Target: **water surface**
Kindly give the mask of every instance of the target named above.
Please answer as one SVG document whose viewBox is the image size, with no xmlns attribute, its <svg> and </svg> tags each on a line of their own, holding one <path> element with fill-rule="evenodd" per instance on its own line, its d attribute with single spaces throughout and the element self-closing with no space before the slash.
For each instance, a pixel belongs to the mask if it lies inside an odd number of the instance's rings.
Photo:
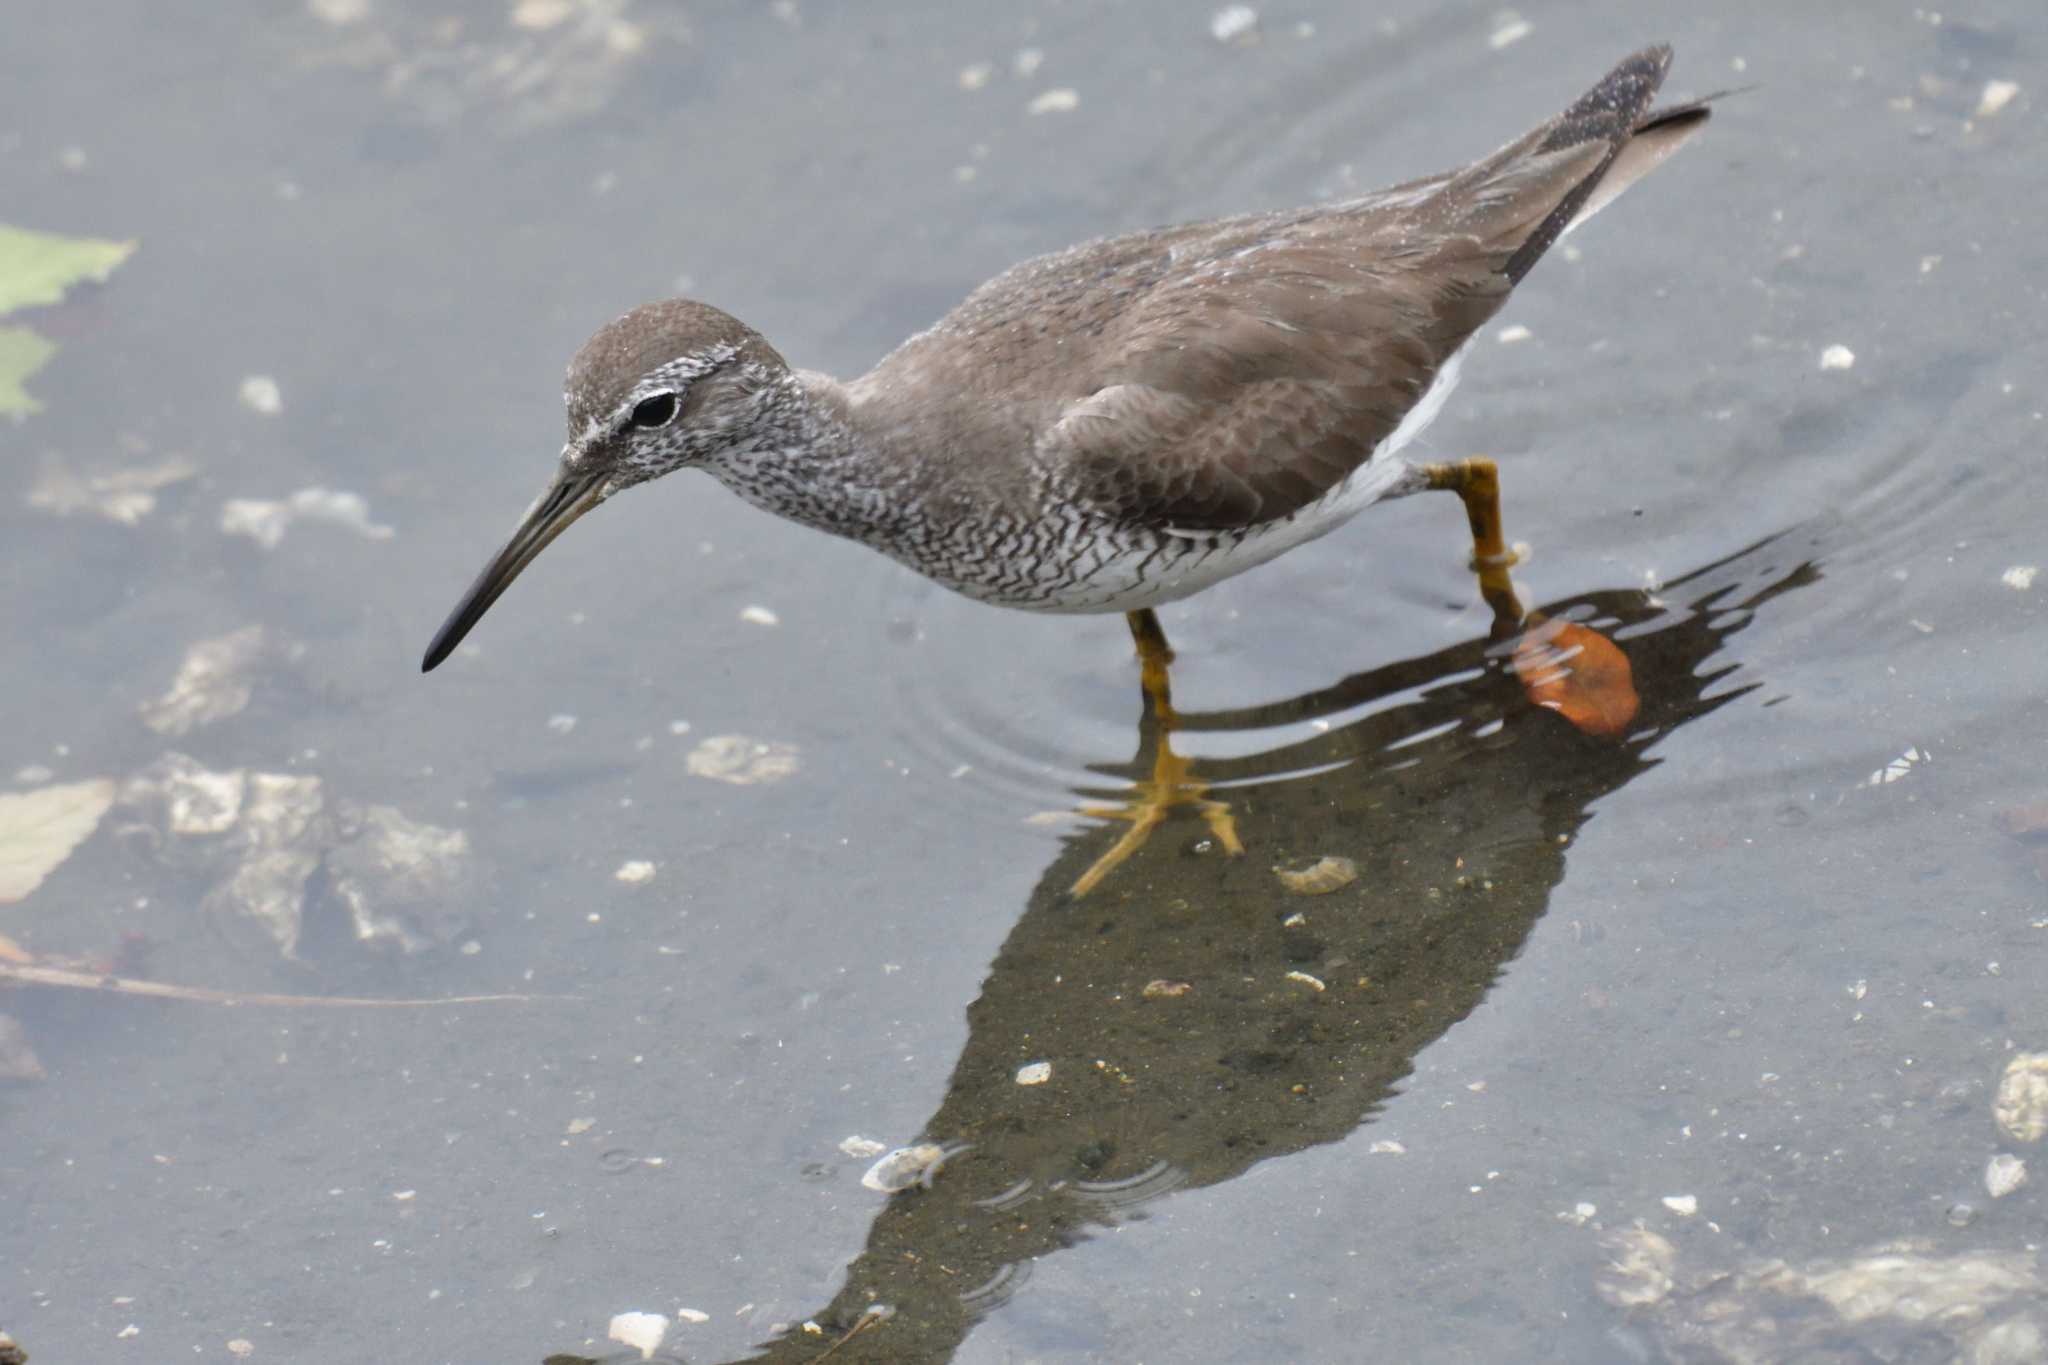
<svg viewBox="0 0 2048 1365">
<path fill-rule="evenodd" d="M 206 769 L 317 778 L 331 809 L 382 807 L 469 838 L 463 893 L 403 902 L 409 928 L 360 944 L 338 893 L 352 856 L 323 844 L 296 959 L 219 907 L 223 865 L 123 806 L 0 926 L 40 958 L 141 956 L 149 978 L 223 990 L 390 997 L 519 992 L 562 998 L 423 1011 L 229 1007 L 22 988 L 4 995 L 49 1077 L 0 1090 L 0 1324 L 41 1360 L 149 1358 L 473 1361 L 604 1355 L 614 1312 L 695 1310 L 664 1348 L 689 1360 L 812 1359 L 885 1304 L 835 1360 L 1541 1360 L 1746 1359 L 1728 1321 L 1845 1351 L 2016 1349 L 2040 1308 L 2041 1175 L 1998 1200 L 1982 1184 L 1995 1153 L 2044 1158 L 1993 1124 L 1992 1091 L 2016 1051 L 2048 1051 L 2048 892 L 2013 810 L 2041 804 L 2045 437 L 2041 130 L 2048 20 L 2017 0 L 1937 16 L 1848 5 L 1525 6 L 1521 34 L 1490 5 L 1265 6 L 1257 45 L 1218 44 L 1206 9 L 1172 5 L 522 6 L 73 6 L 39 16 L 1 54 L 6 222 L 142 242 L 110 282 L 27 319 L 62 348 L 32 385 L 47 410 L 3 430 L 8 789 L 147 772 L 174 751 Z M 1564 104 L 1630 48 L 1674 42 L 1673 95 L 1740 86 L 1696 144 L 1544 262 L 1478 346 L 1430 451 L 1499 458 L 1527 597 L 1623 641 L 1645 703 L 1631 736 L 1600 743 L 1529 707 L 1489 646 L 1455 504 L 1416 497 L 1169 611 L 1183 750 L 1237 812 L 1248 856 L 1223 859 L 1199 820 L 1177 818 L 1085 901 L 1064 891 L 1121 831 L 1057 813 L 1114 797 L 1152 758 L 1123 625 L 996 612 L 943 594 L 876 556 L 767 519 L 690 475 L 620 500 L 552 547 L 443 670 L 417 675 L 425 639 L 546 477 L 558 443 L 560 366 L 590 328 L 638 301 L 685 289 L 750 320 L 796 363 L 853 374 L 1010 261 L 1109 230 L 1346 194 L 1471 159 Z M 1754 1269 L 1854 1278 L 1871 1249 L 1904 1241 L 1928 1282 L 2009 1271 L 1975 1316 L 1939 1330 L 1882 1312 L 1855 1322 Z M 170 736 L 146 722 L 193 645 L 255 626 L 264 639 L 241 710 Z M 90 477 L 188 460 L 135 525 L 36 505 L 46 469 Z M 387 537 L 307 518 L 269 547 L 220 529 L 226 503 L 354 492 Z M 922 1189 L 875 1194 L 848 1140 L 971 1144 Z M 749 785 L 693 774 L 690 754 L 735 735 L 785 760 Z M 1328 897 L 1289 897 L 1270 868 L 1351 857 L 1359 880 Z M 249 375 L 276 379 L 279 412 L 239 400 Z M 1658 1287 L 1611 1267 L 1668 1253 Z M 1997 113 L 1976 112 L 1992 80 L 2020 87 Z"/>
</svg>

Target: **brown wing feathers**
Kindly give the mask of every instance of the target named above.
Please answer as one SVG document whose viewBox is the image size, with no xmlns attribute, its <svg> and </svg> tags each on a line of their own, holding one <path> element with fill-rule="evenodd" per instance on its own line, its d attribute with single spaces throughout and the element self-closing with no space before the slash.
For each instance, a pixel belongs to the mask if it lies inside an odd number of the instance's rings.
<svg viewBox="0 0 2048 1365">
<path fill-rule="evenodd" d="M 1068 446 L 1092 501 L 1137 523 L 1186 531 L 1241 530 L 1289 515 L 1318 500 L 1364 462 L 1426 390 L 1435 373 L 1556 239 L 1659 163 L 1708 116 L 1702 102 L 1645 114 L 1671 59 L 1661 45 L 1631 55 L 1557 118 L 1440 184 L 1424 203 L 1401 205 L 1379 196 L 1324 212 L 1234 221 L 1209 240 L 1182 244 L 1178 253 L 1191 268 L 1167 271 L 1107 328 L 1098 389 L 1070 408 L 1046 440 Z"/>
</svg>

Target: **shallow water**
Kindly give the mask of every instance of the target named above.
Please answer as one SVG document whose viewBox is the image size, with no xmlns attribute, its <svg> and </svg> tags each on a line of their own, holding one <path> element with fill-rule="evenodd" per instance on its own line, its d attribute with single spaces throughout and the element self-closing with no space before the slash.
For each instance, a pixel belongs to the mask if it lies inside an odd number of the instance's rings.
<svg viewBox="0 0 2048 1365">
<path fill-rule="evenodd" d="M 1519 38 L 1491 6 L 1262 6 L 1262 43 L 1226 47 L 1183 5 L 665 6 L 346 5 L 51 9 L 3 51 L 5 222 L 142 242 L 110 280 L 25 319 L 62 348 L 30 385 L 47 410 L 3 427 L 7 789 L 143 773 L 174 751 L 207 768 L 317 777 L 331 810 L 383 807 L 469 838 L 455 889 L 408 896 L 362 874 L 400 924 L 359 943 L 342 902 L 367 845 L 337 828 L 317 850 L 296 957 L 223 903 L 221 854 L 122 805 L 0 925 L 37 958 L 226 991 L 417 998 L 520 991 L 545 999 L 421 1010 L 236 1006 L 23 987 L 0 996 L 49 1075 L 0 1088 L 0 1324 L 41 1361 L 135 1358 L 476 1361 L 602 1355 L 614 1312 L 696 1310 L 663 1349 L 688 1360 L 811 1359 L 857 1326 L 834 1360 L 1747 1360 L 1761 1338 L 1851 1353 L 2020 1360 L 2048 1326 L 2038 1255 L 2046 1156 L 1993 1123 L 1993 1092 L 2014 1053 L 2048 1051 L 2048 861 L 2008 812 L 2041 804 L 2047 446 L 2040 134 L 2048 19 L 2018 0 L 1938 16 L 1827 6 L 1524 7 Z M 1415 497 L 1168 611 L 1181 750 L 1235 811 L 1248 856 L 1226 860 L 1187 811 L 1081 902 L 1065 891 L 1122 831 L 1056 813 L 1117 798 L 1153 753 L 1122 624 L 1006 614 L 951 597 L 863 550 L 765 519 L 694 475 L 625 498 L 563 537 L 433 677 L 415 671 L 425 640 L 550 470 L 562 361 L 595 323 L 680 288 L 753 321 L 796 363 L 852 374 L 1009 261 L 1108 230 L 1347 193 L 1469 160 L 1563 104 L 1634 45 L 1675 44 L 1674 96 L 1744 84 L 1693 147 L 1545 261 L 1478 345 L 1429 450 L 1498 457 L 1528 600 L 1603 627 L 1628 649 L 1645 710 L 1624 741 L 1591 741 L 1527 704 L 1488 642 L 1454 503 Z M 169 735 L 147 720 L 196 642 L 262 627 L 242 709 Z M 2006 1276 L 1940 1325 L 1826 1304 L 1903 1241 L 1923 1300 L 1988 1264 Z M 53 468 L 79 481 L 176 457 L 192 464 L 132 526 L 34 498 Z M 356 492 L 387 537 L 305 518 L 269 547 L 220 529 L 225 503 Z M 874 1193 L 848 1139 L 968 1144 L 922 1188 Z M 749 784 L 690 770 L 717 735 L 782 747 Z M 1286 894 L 1271 868 L 1351 857 L 1359 880 L 1316 899 Z M 2038 1169 L 1996 1200 L 1982 1175 L 2002 1150 Z M 275 377 L 281 411 L 237 399 L 248 375 Z M 1997 113 L 1975 113 L 1991 79 L 2020 86 Z"/>
</svg>

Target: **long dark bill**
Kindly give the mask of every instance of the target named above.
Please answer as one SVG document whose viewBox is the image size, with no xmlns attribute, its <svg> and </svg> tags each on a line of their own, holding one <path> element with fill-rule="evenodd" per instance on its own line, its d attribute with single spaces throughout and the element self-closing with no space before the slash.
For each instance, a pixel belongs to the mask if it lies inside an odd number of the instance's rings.
<svg viewBox="0 0 2048 1365">
<path fill-rule="evenodd" d="M 522 570 L 565 529 L 600 501 L 602 476 L 564 471 L 528 512 L 506 545 L 481 573 L 431 641 L 423 659 L 422 672 L 432 671 L 453 651 Z"/>
</svg>

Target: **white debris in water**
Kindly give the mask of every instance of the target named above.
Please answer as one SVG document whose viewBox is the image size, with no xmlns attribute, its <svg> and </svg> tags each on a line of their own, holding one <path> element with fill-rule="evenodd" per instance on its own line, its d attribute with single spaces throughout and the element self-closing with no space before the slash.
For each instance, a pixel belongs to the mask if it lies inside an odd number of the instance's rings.
<svg viewBox="0 0 2048 1365">
<path fill-rule="evenodd" d="M 939 1171 L 948 1160 L 969 1148 L 967 1144 L 951 1144 L 921 1143 L 891 1151 L 876 1162 L 862 1178 L 864 1187 L 884 1193 L 896 1193 L 917 1184 L 929 1189 Z"/>
<path fill-rule="evenodd" d="M 116 785 L 108 778 L 41 787 L 27 792 L 0 794 L 0 905 L 24 899 L 94 831 L 116 795 Z"/>
<path fill-rule="evenodd" d="M 1988 118 L 1998 115 L 2021 90 L 2017 82 L 2001 79 L 1992 79 L 1985 82 L 1975 113 L 1977 118 Z"/>
<path fill-rule="evenodd" d="M 1015 1084 L 1022 1086 L 1033 1086 L 1042 1084 L 1048 1081 L 1052 1074 L 1052 1064 L 1047 1061 L 1038 1061 L 1021 1066 L 1015 1074 Z"/>
<path fill-rule="evenodd" d="M 1685 1217 L 1694 1216 L 1698 1210 L 1698 1200 L 1696 1196 L 1688 1194 L 1662 1197 L 1661 1203 L 1672 1212 Z"/>
<path fill-rule="evenodd" d="M 1930 753 L 1911 746 L 1883 767 L 1874 771 L 1867 777 L 1862 785 L 1870 787 L 1890 784 L 1903 778 L 1916 766 L 1931 759 Z"/>
<path fill-rule="evenodd" d="M 181 736 L 196 728 L 235 715 L 246 707 L 254 689 L 249 675 L 264 650 L 264 633 L 259 625 L 191 645 L 169 692 L 140 707 L 144 723 L 160 734 Z"/>
<path fill-rule="evenodd" d="M 652 880 L 656 872 L 655 864 L 647 860 L 629 860 L 622 863 L 613 873 L 615 880 L 628 885 L 640 885 Z"/>
<path fill-rule="evenodd" d="M 1308 986 L 1315 992 L 1320 993 L 1326 990 L 1326 984 L 1317 977 L 1298 970 L 1291 970 L 1286 975 L 1286 979 Z"/>
<path fill-rule="evenodd" d="M 1532 336 L 1532 332 L 1526 325 L 1514 324 L 1501 329 L 1497 334 L 1497 341 L 1501 344 L 1512 344 L 1528 340 Z"/>
<path fill-rule="evenodd" d="M 354 531 L 372 540 L 390 539 L 394 533 L 392 527 L 370 521 L 367 502 L 358 494 L 315 487 L 298 490 L 282 501 L 235 499 L 223 504 L 219 527 L 225 534 L 249 536 L 265 549 L 275 549 L 295 520 L 327 521 Z"/>
<path fill-rule="evenodd" d="M 1386 1154 L 1401 1155 L 1406 1154 L 1407 1150 L 1404 1144 L 1396 1140 L 1382 1139 L 1372 1142 L 1368 1149 L 1369 1154 Z"/>
<path fill-rule="evenodd" d="M 157 489 L 193 478 L 199 467 L 182 457 L 171 457 L 155 464 L 84 476 L 66 467 L 57 456 L 45 456 L 38 476 L 26 499 L 31 507 L 65 516 L 88 512 L 125 525 L 134 525 L 155 509 Z"/>
<path fill-rule="evenodd" d="M 1824 370 L 1847 370 L 1853 367 L 1856 358 L 1854 352 L 1845 345 L 1837 343 L 1827 346 L 1821 353 L 1819 359 L 1820 367 Z"/>
<path fill-rule="evenodd" d="M 887 1150 L 886 1143 L 856 1135 L 850 1135 L 838 1144 L 839 1150 L 850 1157 L 859 1158 L 873 1157 Z"/>
<path fill-rule="evenodd" d="M 275 379 L 266 375 L 250 375 L 243 380 L 239 389 L 239 397 L 242 404 L 254 412 L 273 417 L 282 411 L 282 397 L 280 387 Z"/>
<path fill-rule="evenodd" d="M 768 627 L 779 625 L 779 616 L 769 608 L 759 605 L 748 605 L 739 613 L 739 619 L 744 623 Z"/>
<path fill-rule="evenodd" d="M 511 19 L 515 26 L 540 32 L 555 27 L 570 17 L 575 7 L 570 0 L 520 0 L 513 8 Z"/>
<path fill-rule="evenodd" d="M 361 21 L 370 10 L 368 0 L 308 0 L 308 8 L 318 18 L 331 25 L 340 26 Z"/>
<path fill-rule="evenodd" d="M 973 91 L 981 89 L 987 85 L 994 75 L 994 64 L 987 62 L 978 62 L 962 68 L 957 77 L 959 88 L 966 91 Z"/>
<path fill-rule="evenodd" d="M 2026 1182 L 2027 1174 L 2024 1160 L 2009 1153 L 2000 1153 L 1990 1158 L 1984 1174 L 1984 1186 L 1992 1199 L 2001 1198 L 2017 1189 Z"/>
<path fill-rule="evenodd" d="M 1495 25 L 1488 39 L 1491 50 L 1499 51 L 1528 36 L 1533 30 L 1533 25 L 1511 9 L 1495 15 Z"/>
<path fill-rule="evenodd" d="M 1078 107 L 1080 100 L 1078 92 L 1070 87 L 1056 87 L 1045 91 L 1033 99 L 1027 107 L 1027 112 L 1032 115 L 1069 112 Z"/>
<path fill-rule="evenodd" d="M 710 1315 L 700 1310 L 686 1307 L 679 1307 L 676 1311 L 676 1315 L 679 1319 L 694 1324 L 701 1324 L 710 1320 Z"/>
<path fill-rule="evenodd" d="M 1259 17 L 1256 9 L 1248 5 L 1231 5 L 1216 11 L 1210 23 L 1211 36 L 1219 43 L 1230 44 L 1241 43 L 1247 45 L 1258 42 L 1259 36 Z"/>
<path fill-rule="evenodd" d="M 608 1339 L 639 1350 L 643 1360 L 651 1360 L 665 1337 L 671 1321 L 663 1314 L 642 1312 L 626 1312 L 615 1315 L 610 1321 L 608 1328 Z"/>
<path fill-rule="evenodd" d="M 1556 1215 L 1559 1220 L 1569 1222 L 1576 1226 L 1583 1226 L 1598 1214 L 1597 1206 L 1591 1202 L 1579 1201 L 1572 1210 L 1561 1211 Z"/>
<path fill-rule="evenodd" d="M 784 780 L 799 770 L 799 751 L 795 745 L 783 742 L 757 740 L 743 735 L 709 736 L 692 749 L 686 760 L 687 770 L 691 775 L 738 785 L 752 785 Z"/>
<path fill-rule="evenodd" d="M 1045 58 L 1043 50 L 1035 48 L 1026 48 L 1018 51 L 1014 56 L 1012 62 L 1012 70 L 1015 76 L 1021 79 L 1028 79 L 1039 69 Z"/>
<path fill-rule="evenodd" d="M 2016 565 L 2008 568 L 2001 574 L 2001 582 L 2017 591 L 2025 591 L 2031 588 L 2039 572 L 2039 567 L 2035 565 Z"/>
<path fill-rule="evenodd" d="M 569 713 L 559 713 L 550 717 L 546 723 L 547 727 L 556 734 L 565 736 L 571 733 L 578 723 L 578 717 Z"/>
<path fill-rule="evenodd" d="M 2037 1143 L 2048 1134 L 2048 1053 L 2022 1053 L 2017 1054 L 2008 1062 L 2000 1082 L 1994 1103 L 1994 1117 L 2000 1129 L 2020 1143 Z"/>
</svg>

